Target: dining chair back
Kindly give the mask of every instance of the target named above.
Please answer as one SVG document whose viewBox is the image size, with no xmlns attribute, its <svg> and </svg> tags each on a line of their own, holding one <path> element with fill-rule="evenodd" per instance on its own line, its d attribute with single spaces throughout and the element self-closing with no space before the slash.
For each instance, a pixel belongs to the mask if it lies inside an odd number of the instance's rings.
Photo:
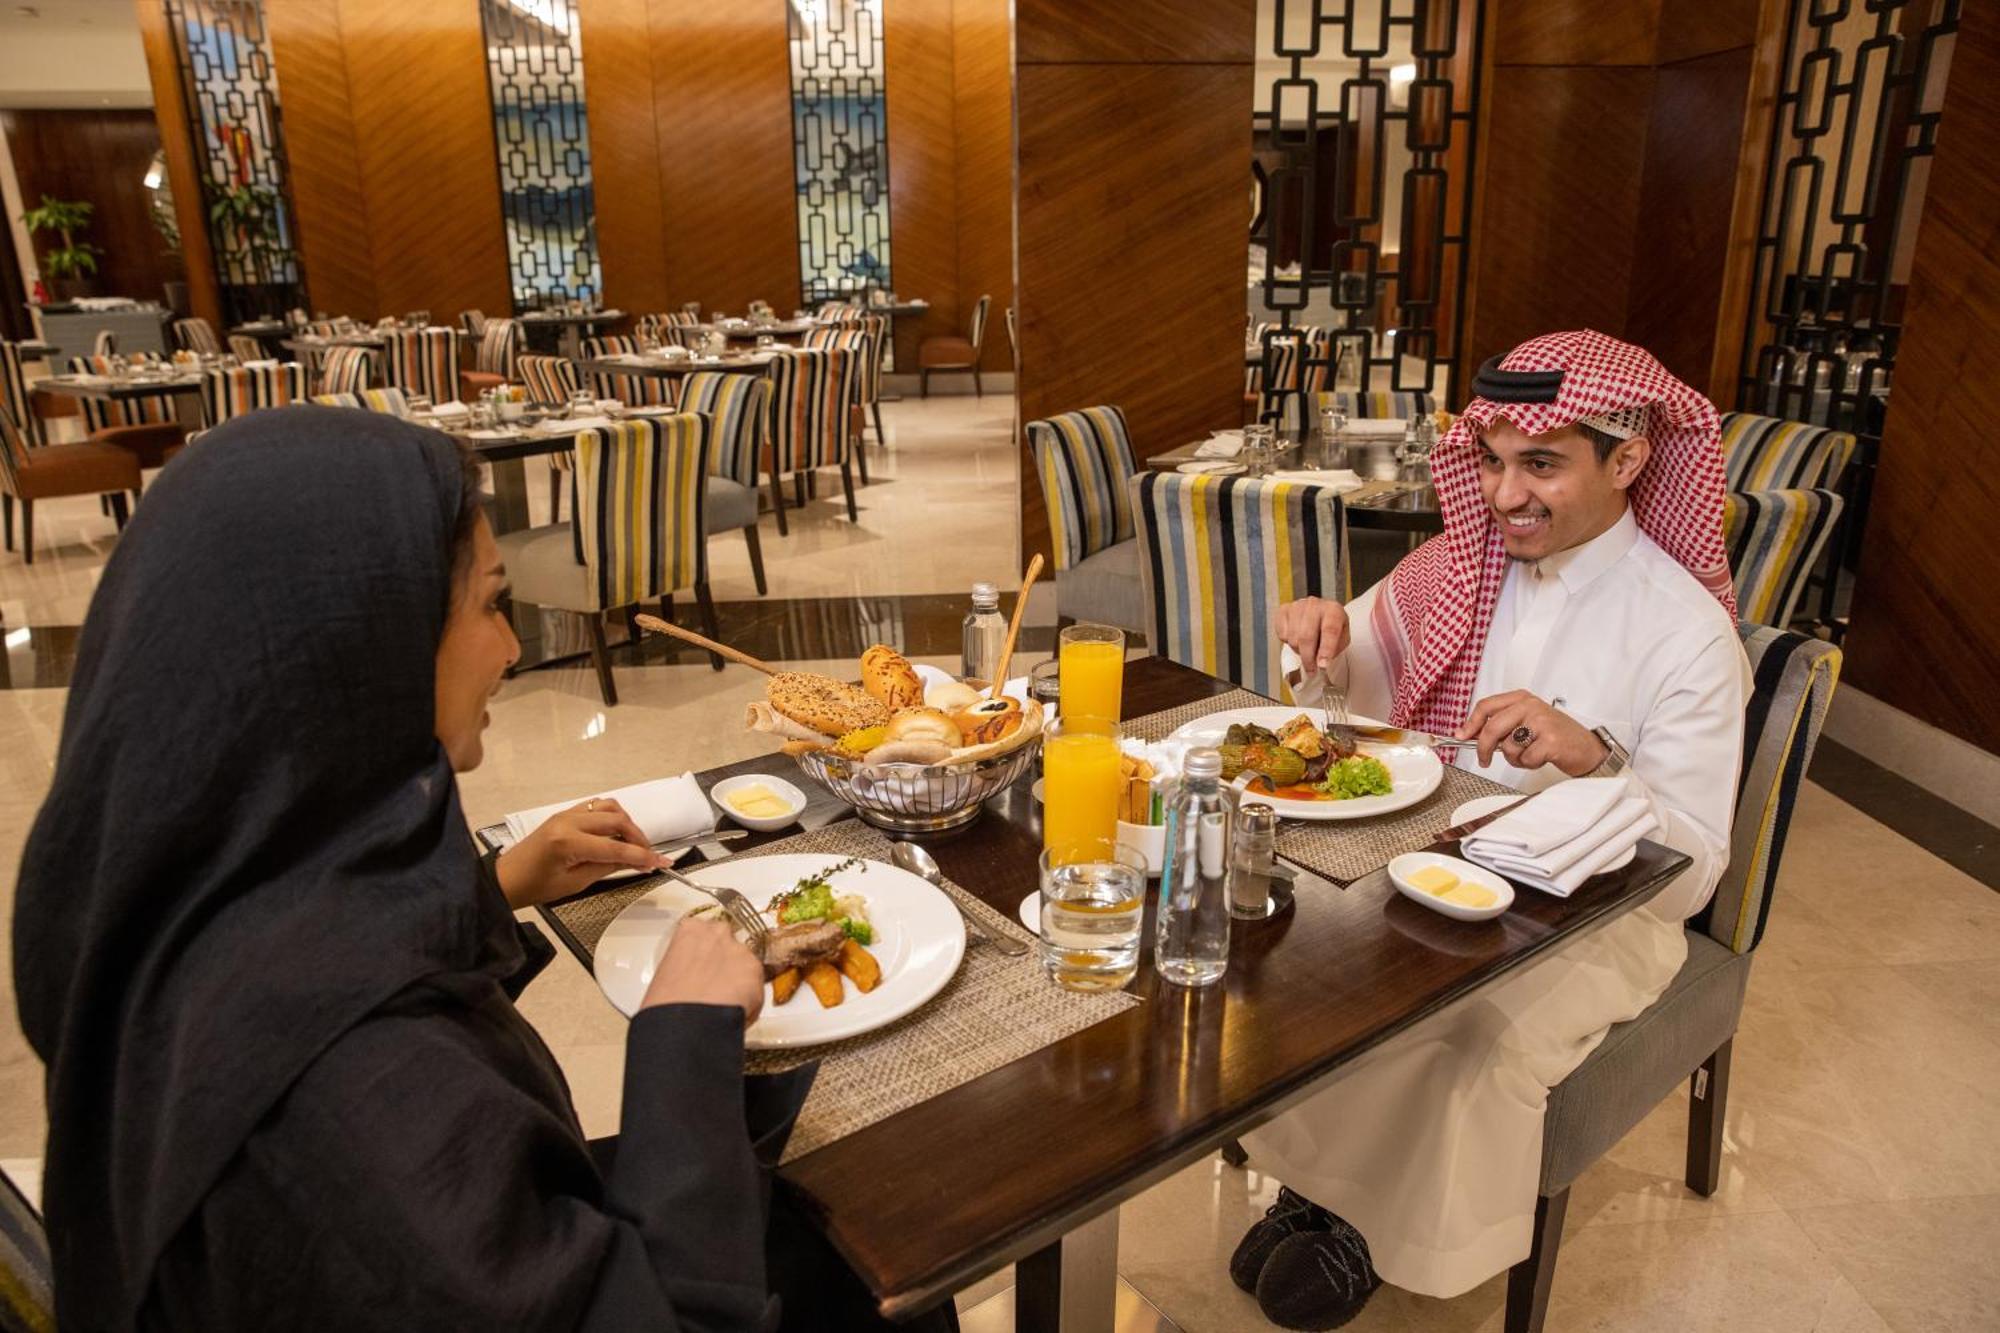
<svg viewBox="0 0 2000 1333">
<path fill-rule="evenodd" d="M 763 376 L 702 370 L 688 375 L 682 384 L 680 405 L 683 412 L 707 415 L 712 421 L 709 472 L 756 489 L 772 383 Z"/>
<path fill-rule="evenodd" d="M 1334 488 L 1280 479 L 1185 474 L 1147 470 L 1128 483 L 1138 539 L 1149 648 L 1155 653 L 1277 700 L 1291 702 L 1283 677 L 1275 617 L 1278 606 L 1309 595 L 1342 602 L 1348 595 L 1348 557 L 1343 503 Z"/>
<path fill-rule="evenodd" d="M 1016 308 L 1010 305 L 1004 309 L 1004 319 L 1010 350 L 1010 359 L 1018 372 L 1019 366 L 1019 349 Z"/>
<path fill-rule="evenodd" d="M 864 315 L 838 325 L 816 327 L 807 331 L 803 345 L 808 348 L 842 348 L 863 352 L 859 400 L 866 406 L 879 402 L 882 387 L 883 365 L 888 343 L 888 321 L 882 316 Z"/>
<path fill-rule="evenodd" d="M 456 334 L 452 330 L 421 327 L 404 329 L 394 328 L 384 331 L 387 352 L 386 378 L 390 386 L 400 388 L 409 394 L 421 394 L 440 404 L 456 400 L 459 388 L 458 344 Z"/>
<path fill-rule="evenodd" d="M 302 335 L 326 339 L 335 338 L 347 330 L 345 326 L 352 322 L 335 319 L 310 321 L 299 330 Z"/>
<path fill-rule="evenodd" d="M 1049 518 L 1057 574 L 1077 566 L 1090 555 L 1134 536 L 1128 483 L 1138 469 L 1122 409 L 1106 404 L 1027 423 L 1026 429 Z"/>
<path fill-rule="evenodd" d="M 302 307 L 292 307 L 286 312 L 285 321 L 288 328 L 297 329 L 306 325 L 311 317 L 308 311 Z"/>
<path fill-rule="evenodd" d="M 475 308 L 461 311 L 459 317 L 460 328 L 469 337 L 477 341 L 482 337 L 488 321 L 483 312 Z"/>
<path fill-rule="evenodd" d="M 53 1268 L 43 1220 L 5 1172 L 0 1172 L 0 1328 L 10 1333 L 50 1333 L 55 1327 Z"/>
<path fill-rule="evenodd" d="M 991 294 L 983 294 L 976 303 L 969 325 L 969 337 L 935 336 L 924 338 L 918 345 L 918 363 L 921 396 L 928 397 L 929 376 L 935 372 L 970 372 L 977 396 L 983 396 L 980 364 L 984 330 L 991 302 Z"/>
<path fill-rule="evenodd" d="M 1721 414 L 1721 446 L 1726 466 L 1728 490 L 1737 491 L 1812 489 L 1839 490 L 1841 479 L 1856 450 L 1856 437 L 1848 432 L 1751 413 L 1733 412 Z"/>
<path fill-rule="evenodd" d="M 34 412 L 25 372 L 25 363 L 17 343 L 0 339 L 0 408 L 8 412 L 31 445 L 40 445 L 46 440 L 40 417 Z"/>
<path fill-rule="evenodd" d="M 674 405 L 675 400 L 673 382 L 667 378 L 635 372 L 627 373 L 591 371 L 593 390 L 599 398 L 615 398 L 630 406 Z M 579 348 L 584 358 L 598 358 L 638 354 L 640 349 L 638 339 L 630 335 L 604 335 L 583 340 Z"/>
<path fill-rule="evenodd" d="M 373 349 L 356 346 L 335 346 L 327 349 L 319 362 L 319 392 L 324 393 L 359 393 L 375 381 L 375 354 Z"/>
<path fill-rule="evenodd" d="M 681 313 L 687 317 L 690 322 L 700 322 L 702 303 L 698 301 L 689 301 L 682 304 Z"/>
<path fill-rule="evenodd" d="M 479 371 L 511 380 L 517 376 L 516 362 L 521 342 L 519 322 L 513 318 L 484 319 L 475 354 L 475 366 Z"/>
<path fill-rule="evenodd" d="M 1837 493 L 1819 488 L 1726 493 L 1724 511 L 1724 536 L 1741 619 L 1782 629 L 1790 624 L 1811 572 L 1845 504 Z"/>
<path fill-rule="evenodd" d="M 196 316 L 175 321 L 172 326 L 177 348 L 200 354 L 218 355 L 224 350 L 212 325 L 204 317 Z"/>
<path fill-rule="evenodd" d="M 982 294 L 975 304 L 969 327 L 969 339 L 975 352 L 979 352 L 983 347 L 983 337 L 990 310 L 991 294 Z"/>
<path fill-rule="evenodd" d="M 114 399 L 82 398 L 80 404 L 86 428 L 91 433 L 112 428 L 135 426 L 173 424 L 179 419 L 174 394 L 162 392 Z M 70 371 L 77 375 L 112 376 L 118 363 L 116 356 L 71 357 Z"/>
<path fill-rule="evenodd" d="M 234 417 L 251 411 L 305 401 L 308 396 L 305 369 L 296 363 L 274 363 L 265 365 L 227 367 L 210 370 L 204 374 L 201 392 L 204 422 L 207 427 L 214 427 Z"/>
<path fill-rule="evenodd" d="M 1307 408 L 1327 386 L 1333 346 L 1328 330 L 1310 325 L 1285 326 L 1268 322 L 1255 325 L 1254 334 L 1256 344 L 1264 353 L 1261 365 L 1251 367 L 1252 387 L 1258 395 L 1257 419 L 1286 429 L 1298 429 L 1304 426 Z"/>
<path fill-rule="evenodd" d="M 580 431 L 576 438 L 577 531 L 596 611 L 612 609 L 662 597 L 707 581 L 702 514 L 712 423 L 700 414 L 685 413 L 672 416 L 625 419 L 603 428 Z"/>
<path fill-rule="evenodd" d="M 359 390 L 339 391 L 315 395 L 311 400 L 314 404 L 379 412 L 403 419 L 411 418 L 406 397 L 399 388 L 364 388 Z"/>
<path fill-rule="evenodd" d="M 838 348 L 786 350 L 774 356 L 765 369 L 770 389 L 767 438 L 772 451 L 771 480 L 781 535 L 787 531 L 780 477 L 793 475 L 798 502 L 802 505 L 809 472 L 836 465 L 841 471 L 850 521 L 859 521 L 853 490 L 851 441 L 863 370 L 862 358 L 857 352 Z"/>
<path fill-rule="evenodd" d="M 1351 420 L 1362 419 L 1396 419 L 1409 420 L 1436 412 L 1436 400 L 1432 394 L 1420 391 L 1321 392 L 1316 399 L 1320 411 L 1333 406 Z"/>
<path fill-rule="evenodd" d="M 1708 905 L 1686 925 L 1687 959 L 1662 996 L 1635 1018 L 1613 1026 L 1591 1055 L 1550 1092 L 1544 1119 L 1541 1170 L 1530 1254 L 1510 1270 L 1505 1321 L 1506 1333 L 1537 1333 L 1542 1330 L 1571 1184 L 1658 1107 L 1684 1078 L 1691 1084 L 1684 1181 L 1697 1196 L 1710 1197 L 1719 1185 L 1732 1051 L 1755 949 L 1764 934 L 1792 813 L 1835 691 L 1841 662 L 1840 649 L 1810 636 L 1740 621 L 1737 632 L 1752 669 L 1728 863 Z"/>
<path fill-rule="evenodd" d="M 128 499 L 137 499 L 141 485 L 141 463 L 136 453 L 109 441 L 93 440 L 32 446 L 18 429 L 12 413 L 0 406 L 0 535 L 6 550 L 14 550 L 16 506 L 21 510 L 23 560 L 31 566 L 34 561 L 34 509 L 36 501 L 97 494 L 119 530 L 123 529 L 129 513 Z"/>
<path fill-rule="evenodd" d="M 523 353 L 517 357 L 517 370 L 531 400 L 545 406 L 566 405 L 581 383 L 577 367 L 568 358 L 534 353 Z"/>
<path fill-rule="evenodd" d="M 249 362 L 267 359 L 267 354 L 261 342 L 257 339 L 248 335 L 230 334 L 228 338 L 228 352 L 240 362 Z"/>
<path fill-rule="evenodd" d="M 117 337 L 112 329 L 101 329 L 94 335 L 92 356 L 108 357 L 117 355 Z"/>
</svg>

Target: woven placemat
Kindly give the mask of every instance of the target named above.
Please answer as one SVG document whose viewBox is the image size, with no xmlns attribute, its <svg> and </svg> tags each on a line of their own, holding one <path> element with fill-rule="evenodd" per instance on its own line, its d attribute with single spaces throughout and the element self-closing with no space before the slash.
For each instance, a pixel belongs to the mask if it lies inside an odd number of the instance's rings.
<svg viewBox="0 0 2000 1333">
<path fill-rule="evenodd" d="M 1341 821 L 1284 821 L 1278 833 L 1275 850 L 1287 860 L 1344 886 L 1379 868 L 1398 855 L 1429 846 L 1449 823 L 1449 813 L 1463 801 L 1513 789 L 1447 763 L 1439 787 L 1421 801 L 1399 812 L 1368 819 Z M 1249 691 L 1240 690 L 1134 719 L 1126 724 L 1126 733 L 1149 741 L 1161 739 L 1189 722 L 1225 710 L 1272 706 L 1274 701 Z"/>
<path fill-rule="evenodd" d="M 964 960 L 951 982 L 931 1001 L 897 1023 L 847 1040 L 802 1050 L 750 1053 L 745 1066 L 752 1073 L 778 1072 L 817 1059 L 821 1067 L 782 1159 L 787 1162 L 969 1081 L 1140 1003 L 1124 992 L 1081 994 L 1060 989 L 1044 973 L 1037 950 L 1016 959 L 969 940 Z M 746 851 L 737 859 L 791 853 L 889 860 L 892 844 L 886 835 L 857 819 Z M 654 886 L 650 879 L 549 909 L 589 953 L 620 910 Z M 1033 942 L 1021 926 L 947 880 L 947 892 L 990 931 Z"/>
</svg>

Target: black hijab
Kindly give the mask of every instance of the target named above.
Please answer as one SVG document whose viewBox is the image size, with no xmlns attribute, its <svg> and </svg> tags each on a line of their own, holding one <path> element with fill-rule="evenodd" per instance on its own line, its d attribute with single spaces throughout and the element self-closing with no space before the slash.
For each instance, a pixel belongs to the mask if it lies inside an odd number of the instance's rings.
<svg viewBox="0 0 2000 1333">
<path fill-rule="evenodd" d="M 47 1211 L 64 1327 L 128 1327 L 161 1253 L 262 1118 L 327 1045 L 381 1003 L 421 977 L 514 967 L 505 905 L 483 892 L 449 764 L 434 734 L 434 662 L 451 592 L 453 534 L 465 481 L 456 448 L 445 436 L 378 414 L 303 406 L 246 415 L 209 432 L 161 474 L 128 526 L 96 592 L 84 627 L 52 788 L 23 854 L 12 935 L 21 1025 L 48 1067 Z"/>
</svg>

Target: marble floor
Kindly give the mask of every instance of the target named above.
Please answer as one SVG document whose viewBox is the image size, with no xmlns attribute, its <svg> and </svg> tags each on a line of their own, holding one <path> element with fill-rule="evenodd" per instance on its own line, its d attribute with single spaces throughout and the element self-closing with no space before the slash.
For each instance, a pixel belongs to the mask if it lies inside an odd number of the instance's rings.
<svg viewBox="0 0 2000 1333">
<path fill-rule="evenodd" d="M 1704 1201 L 1681 1185 L 1686 1094 L 1670 1099 L 1575 1186 L 1552 1299 L 1551 1330 L 1919 1331 L 2000 1329 L 2000 1108 L 2000 893 L 1818 783 L 1805 784 L 1737 1044 L 1722 1189 Z M 862 491 L 862 523 L 850 526 L 832 497 L 817 501 L 786 540 L 764 522 L 774 601 L 873 605 L 834 626 L 801 612 L 773 639 L 811 670 L 861 627 L 911 615 L 933 661 L 947 661 L 949 614 L 930 598 L 960 598 L 973 579 L 1013 580 L 1015 459 L 1008 443 L 1011 403 L 950 398 L 887 407 L 892 449 L 871 456 L 878 483 Z M 764 746 L 740 731 L 741 706 L 762 688 L 752 674 L 654 650 L 616 667 L 620 706 L 604 708 L 587 665 L 554 666 L 510 680 L 493 708 L 485 765 L 461 781 L 467 817 L 482 825 L 514 809 L 757 754 Z M 65 691 L 33 685 L 39 667 L 61 680 L 61 629 L 77 625 L 113 537 L 92 505 L 49 520 L 33 572 L 0 555 L 0 627 L 7 631 L 13 688 L 0 690 L 0 930 L 8 929 L 17 857 L 53 764 Z M 1275 1180 L 1209 1158 L 1125 1205 L 1120 1222 L 1121 1329 L 1250 1330 L 1268 1327 L 1223 1270 L 1230 1249 L 1275 1193 Z M 562 1061 L 588 1133 L 616 1129 L 624 1023 L 566 954 L 526 991 L 521 1007 Z M 0 947 L 0 1165 L 34 1189 L 45 1127 L 38 1066 L 15 1025 L 8 949 Z M 1502 1328 L 1502 1278 L 1447 1302 L 1382 1291 L 1353 1329 L 1461 1332 Z M 1011 1326 L 1011 1273 L 1000 1272 L 960 1296 L 966 1329 L 986 1333 Z M 717 595 L 751 628 L 766 620 L 728 542 L 718 542 Z"/>
</svg>

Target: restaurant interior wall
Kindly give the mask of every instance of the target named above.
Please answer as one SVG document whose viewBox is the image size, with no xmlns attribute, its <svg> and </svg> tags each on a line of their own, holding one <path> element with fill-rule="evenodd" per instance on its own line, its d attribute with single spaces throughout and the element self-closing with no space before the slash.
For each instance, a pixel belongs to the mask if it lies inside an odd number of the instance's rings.
<svg viewBox="0 0 2000 1333">
<path fill-rule="evenodd" d="M 1168 0 L 1139 8 L 1101 0 L 1017 0 L 1015 21 L 1017 135 L 1017 273 L 1021 350 L 1019 409 L 1024 421 L 1106 402 L 1124 408 L 1138 455 L 1158 453 L 1241 421 L 1243 298 L 1250 144 L 1245 112 L 1253 97 L 1255 0 Z M 1023 552 L 1049 552 L 1048 518 L 1038 485 L 1021 487 Z"/>
</svg>

